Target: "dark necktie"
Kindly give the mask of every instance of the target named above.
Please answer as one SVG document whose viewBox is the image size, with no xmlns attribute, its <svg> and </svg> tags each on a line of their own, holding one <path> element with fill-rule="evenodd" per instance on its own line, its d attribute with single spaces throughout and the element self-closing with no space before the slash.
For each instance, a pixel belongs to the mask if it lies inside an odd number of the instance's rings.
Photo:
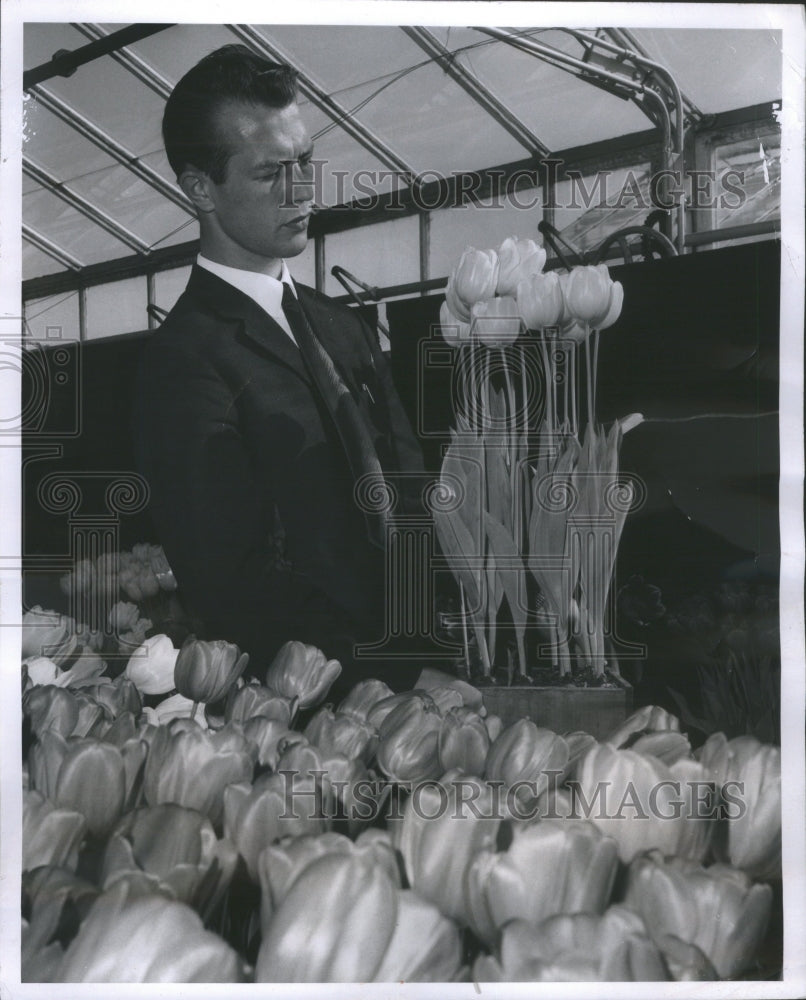
<svg viewBox="0 0 806 1000">
<path fill-rule="evenodd" d="M 374 507 L 386 507 L 383 503 L 372 505 L 371 498 L 385 493 L 383 473 L 371 434 L 354 398 L 337 371 L 332 359 L 314 332 L 302 306 L 287 284 L 283 283 L 282 307 L 310 376 L 334 422 L 346 454 L 355 483 L 367 476 L 360 494 L 368 500 L 360 504 L 371 541 L 381 547 L 385 546 L 388 512 Z"/>
</svg>

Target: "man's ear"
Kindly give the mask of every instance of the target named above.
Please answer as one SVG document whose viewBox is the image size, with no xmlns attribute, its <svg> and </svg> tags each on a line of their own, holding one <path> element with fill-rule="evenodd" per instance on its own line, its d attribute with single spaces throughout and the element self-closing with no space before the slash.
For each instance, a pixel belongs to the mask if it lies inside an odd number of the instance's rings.
<svg viewBox="0 0 806 1000">
<path fill-rule="evenodd" d="M 211 182 L 209 176 L 198 168 L 188 167 L 179 175 L 178 182 L 185 195 L 199 212 L 208 213 L 214 211 L 215 204 L 210 192 Z"/>
</svg>

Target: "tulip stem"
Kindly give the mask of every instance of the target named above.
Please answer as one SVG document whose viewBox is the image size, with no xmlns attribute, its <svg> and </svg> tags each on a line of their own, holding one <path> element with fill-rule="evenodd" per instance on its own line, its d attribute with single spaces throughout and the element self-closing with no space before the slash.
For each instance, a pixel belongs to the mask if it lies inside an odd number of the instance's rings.
<svg viewBox="0 0 806 1000">
<path fill-rule="evenodd" d="M 593 349 L 593 362 L 592 369 L 593 391 L 592 408 L 595 415 L 596 410 L 597 375 L 598 369 L 599 330 L 594 330 L 592 335 L 594 344 Z"/>
<path fill-rule="evenodd" d="M 549 445 L 553 436 L 553 425 L 554 427 L 551 399 L 551 375 L 549 359 L 545 335 L 543 335 L 540 340 L 544 366 L 545 396 L 545 402 L 546 424 L 548 432 Z"/>
<path fill-rule="evenodd" d="M 194 701 L 192 707 L 190 715 L 190 720 L 193 721 L 195 720 L 195 716 L 199 705 L 199 701 Z"/>
<path fill-rule="evenodd" d="M 462 624 L 463 641 L 465 660 L 468 671 L 470 670 L 470 664 L 469 643 L 466 613 L 466 604 L 464 588 L 460 579 L 461 620 Z"/>
<path fill-rule="evenodd" d="M 588 424 L 592 425 L 593 421 L 592 400 L 593 391 L 592 386 L 590 339 L 590 329 L 587 323 L 585 325 L 585 343 L 586 365 L 587 397 L 587 408 Z"/>
</svg>

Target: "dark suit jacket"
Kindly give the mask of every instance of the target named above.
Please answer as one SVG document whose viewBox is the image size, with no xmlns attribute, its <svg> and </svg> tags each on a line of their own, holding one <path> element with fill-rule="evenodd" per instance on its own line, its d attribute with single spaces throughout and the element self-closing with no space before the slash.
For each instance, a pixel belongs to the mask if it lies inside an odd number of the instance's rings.
<svg viewBox="0 0 806 1000">
<path fill-rule="evenodd" d="M 315 392 L 295 344 L 255 302 L 213 274 L 195 266 L 185 292 L 146 347 L 139 377 L 133 428 L 140 469 L 151 486 L 151 512 L 181 589 L 204 620 L 208 637 L 235 641 L 251 655 L 251 668 L 260 676 L 278 647 L 290 638 L 315 643 L 328 655 L 345 659 L 353 639 L 370 642 L 382 636 L 383 554 L 368 539 L 365 523 L 353 500 L 353 480 L 336 429 Z M 421 471 L 421 452 L 393 385 L 387 362 L 357 314 L 309 288 L 296 286 L 312 325 L 369 420 L 384 471 Z M 278 531 L 284 534 L 284 553 L 278 558 Z"/>
</svg>

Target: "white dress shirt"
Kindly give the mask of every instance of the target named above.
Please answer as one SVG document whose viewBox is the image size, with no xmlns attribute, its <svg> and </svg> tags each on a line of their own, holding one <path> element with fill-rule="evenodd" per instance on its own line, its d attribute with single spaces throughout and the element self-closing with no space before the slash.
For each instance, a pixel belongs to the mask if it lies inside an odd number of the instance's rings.
<svg viewBox="0 0 806 1000">
<path fill-rule="evenodd" d="M 287 284 L 297 298 L 296 287 L 284 261 L 279 279 L 260 273 L 232 267 L 211 261 L 201 255 L 197 256 L 197 264 L 233 286 L 256 302 L 284 331 L 292 341 L 297 344 L 282 307 L 283 284 Z"/>
</svg>

